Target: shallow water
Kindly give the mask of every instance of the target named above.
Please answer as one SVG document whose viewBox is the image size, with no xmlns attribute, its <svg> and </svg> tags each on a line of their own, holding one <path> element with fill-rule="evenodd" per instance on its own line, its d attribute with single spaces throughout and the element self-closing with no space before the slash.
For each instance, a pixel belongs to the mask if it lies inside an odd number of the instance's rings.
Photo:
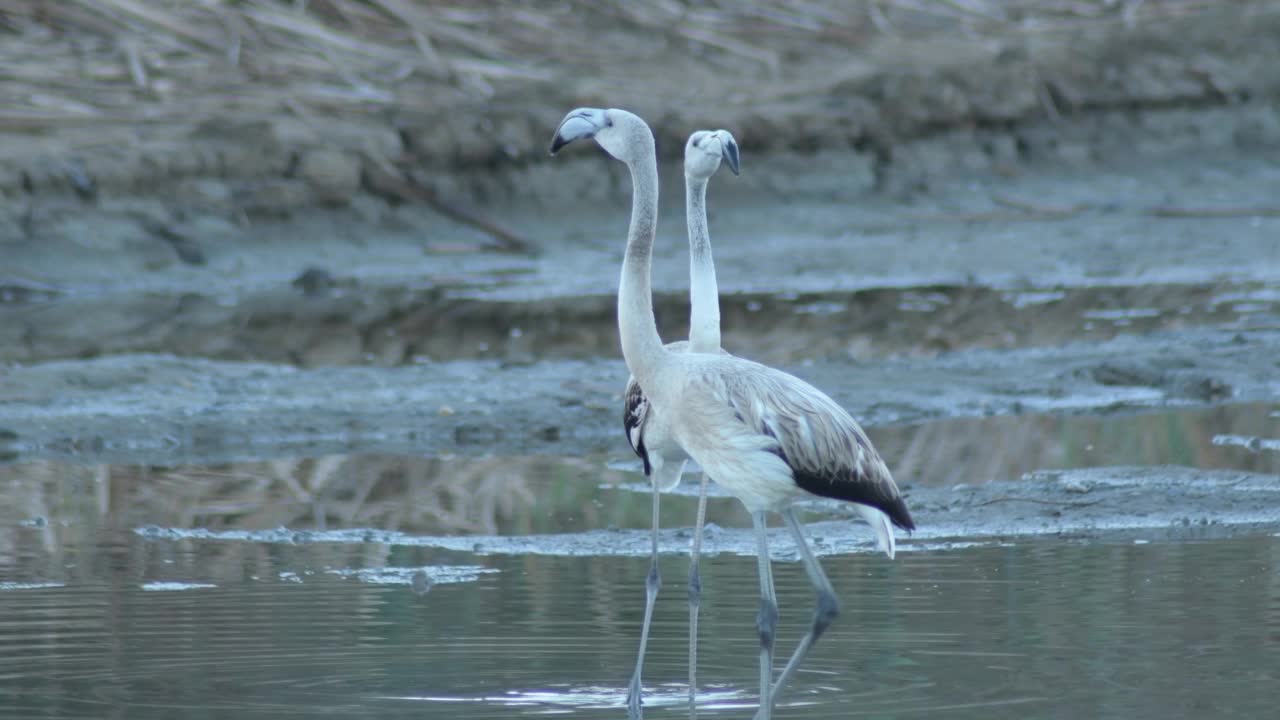
<svg viewBox="0 0 1280 720">
<path fill-rule="evenodd" d="M 214 466 L 79 465 L 40 461 L 0 467 L 0 717 L 450 717 L 456 720 L 549 715 L 620 719 L 643 606 L 648 499 L 631 458 L 419 458 L 376 456 L 293 458 Z M 1253 521 L 1228 532 L 1196 525 L 1174 534 L 1153 530 L 1053 537 L 1031 534 L 905 540 L 895 562 L 871 551 L 863 527 L 852 527 L 856 552 L 838 551 L 830 517 L 811 531 L 846 610 L 798 676 L 777 717 L 1101 718 L 1270 716 L 1280 665 L 1280 525 Z M 1017 478 L 1027 470 L 1158 463 L 1276 473 L 1280 454 L 1219 439 L 1279 435 L 1275 405 L 1254 404 L 1096 417 L 983 418 L 874 429 L 875 440 L 915 491 L 921 518 L 970 497 L 959 485 L 1058 486 L 1054 481 Z M 756 699 L 755 561 L 732 546 L 729 529 L 708 537 L 699 668 L 700 717 L 749 717 Z M 664 535 L 664 577 L 647 664 L 648 717 L 686 717 L 685 534 Z M 776 562 L 776 581 L 782 613 L 778 664 L 803 632 L 813 598 L 803 572 L 794 562 Z M 573 532 L 547 552 L 483 547 L 484 537 Z M 1074 487 L 1036 507 L 1109 504 L 1103 488 Z M 664 527 L 681 528 L 691 523 L 693 500 L 686 493 L 664 501 Z M 736 500 L 714 499 L 709 518 L 732 529 L 747 524 Z M 1220 493 L 1269 482 L 1259 474 L 1243 485 L 1229 478 Z M 1275 494 L 1239 494 L 1246 510 Z M 995 500 L 976 504 L 989 512 L 1013 511 Z M 610 527 L 631 528 L 629 534 L 584 532 Z M 790 547 L 777 540 L 778 558 L 790 557 Z M 620 554 L 600 544 L 628 545 Z"/>
<path fill-rule="evenodd" d="M 253 543 L 152 540 L 121 528 L 102 528 L 55 556 L 9 547 L 0 612 L 0 717 L 100 718 L 340 716 L 488 718 L 556 715 L 620 719 L 642 606 L 644 558 L 474 556 L 437 550 L 379 545 L 258 545 Z M 1079 543 L 1041 538 L 1008 545 L 903 554 L 894 563 L 873 554 L 824 560 L 846 611 L 815 651 L 777 715 L 783 718 L 907 717 L 1018 718 L 1268 717 L 1274 710 L 1274 684 L 1280 681 L 1280 536 L 1259 535 L 1228 540 L 1169 544 Z M 700 717 L 746 717 L 755 699 L 755 573 L 752 559 L 722 554 L 705 561 L 699 671 Z M 685 717 L 686 610 L 681 557 L 663 561 L 668 586 L 660 597 L 647 665 L 648 717 Z M 800 566 L 778 562 L 775 573 L 782 618 L 778 651 L 788 652 L 804 627 L 812 598 Z M 44 528 L 20 530 L 19 546 L 37 547 Z"/>
</svg>

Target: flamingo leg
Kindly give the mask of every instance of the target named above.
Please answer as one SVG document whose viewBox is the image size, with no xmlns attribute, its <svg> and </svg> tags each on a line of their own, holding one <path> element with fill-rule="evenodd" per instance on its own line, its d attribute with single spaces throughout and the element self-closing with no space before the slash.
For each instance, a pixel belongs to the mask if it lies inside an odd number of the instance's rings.
<svg viewBox="0 0 1280 720">
<path fill-rule="evenodd" d="M 757 618 L 757 627 L 760 643 L 760 707 L 756 720 L 770 720 L 772 708 L 772 661 L 778 613 L 767 540 L 766 516 L 764 510 L 751 514 L 757 540 L 758 567 L 761 595 L 760 609 Z"/>
<path fill-rule="evenodd" d="M 640 642 L 636 664 L 630 683 L 627 700 L 628 713 L 631 718 L 641 718 L 641 674 L 656 598 L 661 585 L 658 556 L 659 506 L 660 494 L 656 475 L 653 478 L 652 506 L 651 562 L 645 585 L 646 591 L 646 601 Z"/>
<path fill-rule="evenodd" d="M 696 717 L 696 676 L 698 623 L 701 601 L 700 554 L 704 528 L 707 498 L 707 475 L 703 473 L 701 479 L 698 506 L 692 543 L 688 585 L 689 609 L 689 702 L 691 719 Z"/>
<path fill-rule="evenodd" d="M 838 599 L 826 575 L 810 549 L 793 508 L 786 508 L 781 514 L 791 534 L 810 581 L 818 597 L 811 627 L 801 641 L 774 685 L 772 695 L 772 702 L 776 702 L 785 686 L 814 645 L 839 614 L 840 608 Z M 768 715 L 758 715 L 756 720 L 766 720 Z"/>
</svg>

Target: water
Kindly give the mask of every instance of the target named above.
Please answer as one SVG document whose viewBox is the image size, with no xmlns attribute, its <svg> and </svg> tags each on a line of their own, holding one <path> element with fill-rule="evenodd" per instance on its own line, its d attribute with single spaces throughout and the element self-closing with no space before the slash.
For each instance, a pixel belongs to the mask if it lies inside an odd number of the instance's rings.
<svg viewBox="0 0 1280 720">
<path fill-rule="evenodd" d="M 642 606 L 645 559 L 629 558 L 487 556 L 381 545 L 261 545 L 250 543 L 149 540 L 109 522 L 49 555 L 42 550 L 49 528 L 28 527 L 6 533 L 6 576 L 0 599 L 0 718 L 449 717 L 458 720 L 556 715 L 620 719 Z M 1258 535 L 1227 540 L 1169 544 L 1077 543 L 1042 538 L 1000 546 L 903 554 L 894 563 L 873 555 L 831 557 L 824 561 L 846 611 L 815 651 L 777 715 L 784 718 L 912 717 L 1017 718 L 1268 717 L 1280 673 L 1280 536 Z M 702 717 L 748 717 L 756 694 L 754 561 L 723 554 L 706 560 L 699 669 Z M 686 621 L 681 557 L 663 561 L 668 587 L 660 597 L 647 665 L 648 717 L 684 717 Z M 775 572 L 782 618 L 778 651 L 788 653 L 804 627 L 813 598 L 799 565 L 779 562 Z M 446 581 L 411 583 L 412 570 L 388 582 L 330 570 L 426 566 Z M 471 569 L 450 577 L 447 567 Z"/>
<path fill-rule="evenodd" d="M 631 459 L 327 457 L 206 466 L 77 465 L 42 461 L 0 465 L 0 718 L 449 717 L 458 720 L 554 715 L 620 719 L 643 606 L 648 499 Z M 1181 532 L 1089 533 L 1090 540 L 1034 535 L 905 540 L 895 562 L 873 552 L 864 528 L 854 527 L 857 547 L 822 558 L 846 610 L 807 662 L 778 714 L 780 718 L 918 717 L 1013 718 L 1265 717 L 1273 712 L 1280 660 L 1280 525 L 1253 524 L 1226 533 L 1196 526 Z M 1158 463 L 1276 473 L 1280 454 L 1213 440 L 1215 436 L 1277 436 L 1274 405 L 1239 405 L 1099 417 L 980 418 L 874 430 L 875 440 L 914 490 L 920 519 L 941 518 L 956 501 L 1002 517 L 1043 507 L 974 501 L 957 483 L 1032 487 L 1025 470 Z M 700 717 L 747 717 L 757 696 L 755 563 L 727 540 L 748 523 L 736 501 L 717 497 L 708 517 L 726 528 L 707 542 L 699 669 Z M 685 717 L 687 618 L 684 589 L 686 533 L 664 534 L 664 577 L 646 669 L 647 718 Z M 775 562 L 780 607 L 779 665 L 804 630 L 813 596 L 799 565 Z M 532 533 L 560 533 L 527 551 L 485 548 L 481 536 L 524 537 Z M 692 520 L 693 498 L 684 494 L 664 502 L 664 527 L 685 528 Z M 1188 508 L 1223 518 L 1272 497 L 1255 491 L 1222 498 L 1224 508 Z M 1101 503 L 1100 489 L 1070 490 L 1060 507 Z M 833 518 L 811 530 L 831 552 Z M 621 555 L 591 546 L 630 543 Z"/>
</svg>

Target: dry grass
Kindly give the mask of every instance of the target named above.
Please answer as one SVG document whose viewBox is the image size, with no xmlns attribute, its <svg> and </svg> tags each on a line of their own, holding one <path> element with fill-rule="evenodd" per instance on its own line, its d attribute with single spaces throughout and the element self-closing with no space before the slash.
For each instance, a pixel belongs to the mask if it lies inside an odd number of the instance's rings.
<svg viewBox="0 0 1280 720">
<path fill-rule="evenodd" d="M 594 38 L 621 31 L 641 42 L 717 55 L 729 61 L 758 65 L 764 79 L 775 75 L 793 49 L 817 42 L 855 46 L 876 35 L 924 36 L 959 31 L 972 34 L 1052 31 L 1100 23 L 1141 23 L 1153 18 L 1192 14 L 1219 3 L 1215 0 L 871 0 L 849 3 L 826 0 L 756 0 L 752 2 L 701 2 L 681 0 L 642 3 L 544 2 L 439 2 L 435 0 L 73 0 L 0 0 L 0 131 L 42 133 L 65 127 L 126 123 L 136 126 L 195 121 L 225 113 L 247 122 L 287 114 L 310 120 L 326 117 L 383 117 L 387 111 L 430 114 L 443 105 L 500 101 L 514 89 L 551 83 L 577 69 L 595 67 L 620 50 L 617 42 L 590 42 Z"/>
<path fill-rule="evenodd" d="M 1163 29 L 1150 45 L 1134 44 L 1126 28 L 1154 28 L 1159 20 L 1195 17 L 1175 28 L 1199 37 L 1190 55 L 1223 44 L 1211 28 L 1196 30 L 1211 11 L 1242 26 L 1262 12 L 1280 16 L 1280 0 L 655 0 L 647 2 L 434 0 L 0 0 L 0 176 L 0 194 L 93 196 L 98 192 L 164 192 L 193 177 L 228 181 L 230 195 L 252 199 L 278 215 L 313 204 L 340 204 L 360 190 L 398 202 L 424 203 L 491 238 L 491 249 L 528 254 L 537 245 L 472 206 L 485 204 L 493 186 L 466 184 L 498 168 L 541 161 L 550 127 L 568 107 L 587 104 L 625 105 L 651 119 L 661 153 L 679 149 L 690 129 L 713 118 L 756 152 L 862 142 L 877 149 L 942 128 L 1098 107 L 1144 92 L 1161 102 L 1193 100 L 1171 76 Z M 1231 51 L 1205 65 L 1192 56 L 1185 72 L 1207 76 L 1200 93 L 1211 99 L 1259 94 L 1261 80 L 1215 78 L 1213 68 L 1237 67 Z M 305 163 L 315 151 L 337 151 L 337 162 Z M 1111 55 L 1113 49 L 1132 46 L 1137 60 Z M 239 224 L 262 207 L 232 212 Z M 1067 101 L 1060 110 L 1051 86 Z"/>
</svg>

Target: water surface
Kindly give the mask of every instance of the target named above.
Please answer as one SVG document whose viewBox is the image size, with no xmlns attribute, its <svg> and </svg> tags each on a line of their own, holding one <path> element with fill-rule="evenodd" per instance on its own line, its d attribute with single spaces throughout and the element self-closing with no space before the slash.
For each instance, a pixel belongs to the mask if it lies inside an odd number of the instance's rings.
<svg viewBox="0 0 1280 720">
<path fill-rule="evenodd" d="M 467 537 L 625 528 L 645 528 L 649 501 L 631 459 L 331 457 L 270 459 L 217 466 L 83 465 L 43 461 L 0 465 L 0 718 L 447 717 L 457 720 L 554 715 L 620 719 L 642 610 L 645 557 L 599 551 L 491 554 Z M 1274 711 L 1280 664 L 1280 526 L 1254 524 L 1228 534 L 1206 531 L 1050 537 L 908 540 L 894 562 L 866 548 L 823 558 L 846 610 L 796 679 L 779 718 L 1074 718 L 1267 717 Z M 963 499 L 960 484 L 1014 480 L 1027 469 L 1163 463 L 1275 473 L 1278 454 L 1214 439 L 1277 434 L 1274 405 L 1240 405 L 1116 416 L 988 418 L 876 429 L 875 438 L 908 483 Z M 756 578 L 753 558 L 726 551 L 706 557 L 699 671 L 700 717 L 746 717 L 752 712 L 756 688 Z M 648 717 L 686 717 L 685 559 L 673 553 L 661 559 L 667 587 L 660 597 L 647 667 Z M 788 653 L 804 629 L 813 597 L 799 565 L 780 561 L 776 571 L 782 618 L 779 653 Z M 686 494 L 664 503 L 666 528 L 690 524 L 693 500 Z M 736 500 L 713 500 L 710 519 L 730 527 L 746 525 Z M 434 544 L 408 533 L 443 533 L 464 541 Z M 1079 489 L 1071 503 L 1095 504 L 1102 490 Z"/>
<path fill-rule="evenodd" d="M 620 719 L 642 605 L 643 558 L 485 556 L 384 545 L 259 545 L 251 543 L 151 540 L 123 529 L 100 528 L 89 543 L 69 545 L 54 557 L 38 549 L 46 528 L 24 527 L 6 553 L 0 600 L 0 717 L 62 718 L 450 717 L 459 720 L 556 715 Z M 1008 545 L 903 554 L 894 562 L 869 554 L 824 560 L 846 611 L 816 650 L 778 715 L 784 718 L 910 717 L 1021 718 L 1267 717 L 1274 711 L 1280 669 L 1280 536 L 1262 534 L 1237 539 L 1169 544 L 1088 543 L 1039 538 Z M 746 717 L 755 698 L 755 570 L 751 558 L 723 555 L 707 559 L 699 670 L 702 717 Z M 659 602 L 647 673 L 649 717 L 684 717 L 686 624 L 681 557 L 662 562 L 668 585 Z M 782 615 L 779 650 L 788 653 L 807 621 L 812 595 L 799 565 L 779 562 L 776 573 Z"/>
</svg>

